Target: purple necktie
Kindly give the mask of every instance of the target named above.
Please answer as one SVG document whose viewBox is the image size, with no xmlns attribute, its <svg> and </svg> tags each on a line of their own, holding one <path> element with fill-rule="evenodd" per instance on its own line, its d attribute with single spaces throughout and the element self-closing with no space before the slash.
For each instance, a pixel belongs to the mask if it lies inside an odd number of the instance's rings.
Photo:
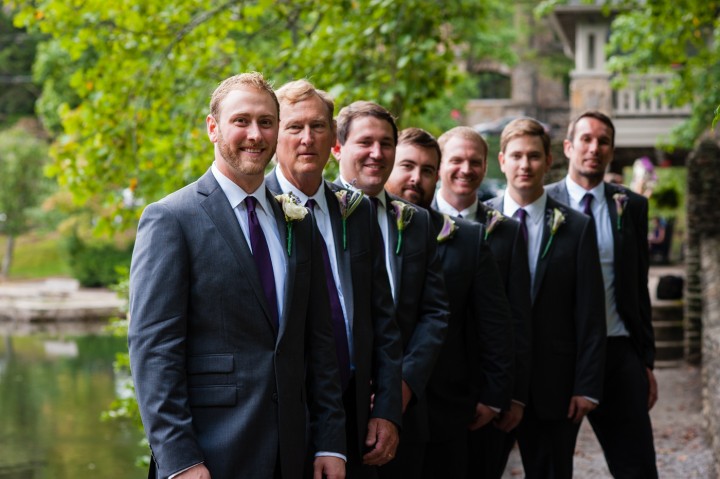
<svg viewBox="0 0 720 479">
<path fill-rule="evenodd" d="M 522 207 L 516 211 L 516 216 L 520 222 L 521 227 L 521 231 L 525 240 L 526 244 L 528 243 L 528 231 L 526 222 L 527 212 Z"/>
<path fill-rule="evenodd" d="M 251 243 L 252 253 L 258 272 L 266 299 L 267 299 L 273 321 L 276 327 L 279 327 L 276 288 L 272 264 L 269 249 L 257 216 L 256 210 L 257 198 L 248 195 L 245 200 L 248 215 L 249 233 Z"/>
<path fill-rule="evenodd" d="M 593 212 L 592 211 L 592 207 L 593 195 L 589 193 L 586 193 L 581 200 L 580 204 L 583 208 L 583 213 L 589 216 L 594 218 Z"/>
<path fill-rule="evenodd" d="M 333 275 L 327 246 L 321 235 L 321 249 L 325 271 L 325 278 L 330 301 L 331 317 L 340 374 L 343 391 L 347 388 L 350 377 L 350 361 L 348 341 L 344 317 L 338 292 Z M 307 200 L 306 205 L 310 210 L 311 214 L 315 214 L 314 209 L 317 203 L 311 198 Z"/>
</svg>

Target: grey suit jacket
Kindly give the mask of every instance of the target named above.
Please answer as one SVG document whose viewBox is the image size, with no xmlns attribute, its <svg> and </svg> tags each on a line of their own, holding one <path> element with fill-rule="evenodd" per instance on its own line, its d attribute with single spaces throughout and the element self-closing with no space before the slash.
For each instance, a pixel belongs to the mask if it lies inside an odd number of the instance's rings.
<svg viewBox="0 0 720 479">
<path fill-rule="evenodd" d="M 214 479 L 245 477 L 271 478 L 278 458 L 283 478 L 301 478 L 306 452 L 306 410 L 308 406 L 313 435 L 312 451 L 345 452 L 344 415 L 320 251 L 312 241 L 314 226 L 309 217 L 293 224 L 292 255 L 285 254 L 287 271 L 283 314 L 278 331 L 270 317 L 255 263 L 232 208 L 210 170 L 196 182 L 147 207 L 140 220 L 131 268 L 129 345 L 131 364 L 141 414 L 160 477 L 165 478 L 203 460 Z M 268 191 L 268 197 L 282 239 L 288 231 L 281 209 Z"/>
<path fill-rule="evenodd" d="M 395 321 L 394 307 L 385 264 L 384 252 L 380 248 L 381 234 L 370 203 L 366 197 L 346 221 L 346 248 L 343 247 L 343 231 L 342 218 L 335 192 L 344 189 L 340 186 L 325 181 L 323 187 L 330 213 L 331 224 L 346 308 L 353 330 L 356 400 L 355 416 L 358 446 L 364 445 L 369 417 L 385 418 L 400 426 L 402 417 L 401 377 L 402 345 L 399 330 Z M 280 192 L 280 186 L 274 169 L 266 178 L 266 184 L 271 191 Z M 374 406 L 370 411 L 371 393 L 375 393 Z"/>
<path fill-rule="evenodd" d="M 566 418 L 571 396 L 584 396 L 602 400 L 606 333 L 604 291 L 593 219 L 548 197 L 541 243 L 532 295 L 532 364 L 529 407 L 533 407 L 540 420 L 560 420 Z M 551 235 L 550 221 L 555 208 L 566 217 L 554 235 Z M 504 197 L 497 197 L 486 202 L 492 207 L 502 211 Z M 542 254 L 552 237 L 552 241 L 544 258 Z"/>
<path fill-rule="evenodd" d="M 648 222 L 648 203 L 646 198 L 621 186 L 605 183 L 605 197 L 612 226 L 614 253 L 614 274 L 616 303 L 618 312 L 630 334 L 632 343 L 647 367 L 653 369 L 655 352 L 654 334 L 651 319 L 651 308 L 648 284 L 649 254 L 647 244 Z M 565 180 L 546 186 L 547 194 L 564 204 L 569 204 L 570 200 Z M 616 194 L 626 195 L 627 201 L 619 218 L 615 197 Z"/>
<path fill-rule="evenodd" d="M 511 397 L 513 374 L 513 325 L 502 279 L 496 263 L 485 239 L 485 230 L 482 225 L 454 218 L 456 230 L 452 236 L 438 244 L 438 251 L 448 295 L 450 310 L 448 333 L 427 387 L 431 437 L 431 441 L 446 441 L 467 434 L 467 428 L 474 418 L 476 402 L 499 408 L 508 408 Z M 445 219 L 444 215 L 434 210 L 429 211 L 436 236 L 440 233 Z"/>
</svg>

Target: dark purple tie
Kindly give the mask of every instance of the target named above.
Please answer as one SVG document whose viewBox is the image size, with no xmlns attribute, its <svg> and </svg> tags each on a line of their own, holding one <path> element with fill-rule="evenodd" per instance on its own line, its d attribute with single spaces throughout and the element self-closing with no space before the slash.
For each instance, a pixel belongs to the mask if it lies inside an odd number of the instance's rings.
<svg viewBox="0 0 720 479">
<path fill-rule="evenodd" d="M 331 316 L 341 380 L 343 391 L 347 388 L 350 377 L 350 361 L 348 341 L 344 317 L 338 292 L 333 275 L 327 246 L 321 235 L 321 249 L 325 272 L 325 276 L 330 302 Z M 317 203 L 311 198 L 307 200 L 306 205 L 314 216 L 314 209 Z"/>
<path fill-rule="evenodd" d="M 259 222 L 256 212 L 257 198 L 248 195 L 245 200 L 248 216 L 249 234 L 251 242 L 252 253 L 269 307 L 274 324 L 279 328 L 276 288 L 272 264 L 269 250 L 266 239 Z"/>
<path fill-rule="evenodd" d="M 521 231 L 525 240 L 527 245 L 528 239 L 528 231 L 526 222 L 527 212 L 522 207 L 516 211 L 516 216 L 520 222 L 521 227 Z"/>
<path fill-rule="evenodd" d="M 589 216 L 594 218 L 593 212 L 592 211 L 592 207 L 593 195 L 589 193 L 586 193 L 581 200 L 580 204 L 583 208 L 583 213 Z"/>
</svg>

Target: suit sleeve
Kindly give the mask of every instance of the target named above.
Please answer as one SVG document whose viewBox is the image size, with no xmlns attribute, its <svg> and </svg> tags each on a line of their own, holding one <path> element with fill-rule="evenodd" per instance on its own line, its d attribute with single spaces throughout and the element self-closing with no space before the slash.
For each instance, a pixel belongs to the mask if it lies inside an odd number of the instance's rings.
<svg viewBox="0 0 720 479">
<path fill-rule="evenodd" d="M 145 210 L 140 220 L 131 264 L 130 285 L 130 320 L 128 338 L 131 367 L 139 408 L 152 451 L 162 478 L 176 473 L 204 460 L 193 430 L 186 378 L 187 307 L 189 292 L 189 260 L 183 232 L 174 215 L 162 204 L 151 204 Z"/>
<path fill-rule="evenodd" d="M 641 332 L 640 344 L 642 348 L 643 360 L 646 366 L 651 369 L 654 367 L 655 349 L 654 332 L 651 319 L 651 304 L 648 286 L 649 256 L 649 250 L 647 245 L 648 229 L 648 204 L 646 198 L 641 198 L 636 219 L 636 226 L 638 231 L 636 249 L 638 257 L 638 272 L 637 285 Z"/>
<path fill-rule="evenodd" d="M 402 417 L 402 395 L 401 390 L 402 368 L 402 338 L 395 317 L 394 305 L 385 262 L 385 256 L 380 228 L 374 217 L 370 216 L 368 220 L 371 232 L 371 254 L 373 263 L 372 272 L 373 276 L 371 297 L 372 301 L 371 310 L 373 326 L 373 371 L 375 399 L 371 417 L 387 419 L 400 426 Z M 368 207 L 367 211 L 372 214 L 373 210 Z"/>
<path fill-rule="evenodd" d="M 510 309 L 504 290 L 500 273 L 494 258 L 484 238 L 484 227 L 479 227 L 477 261 L 473 283 L 471 290 L 472 319 L 477 329 L 476 337 L 479 341 L 480 361 L 479 367 L 480 379 L 478 401 L 486 405 L 504 409 L 509 406 L 512 388 L 513 352 L 513 327 Z"/>
<path fill-rule="evenodd" d="M 305 324 L 306 349 L 308 357 L 307 366 L 307 379 L 308 403 L 312 442 L 311 447 L 313 453 L 320 451 L 346 454 L 345 417 L 337 358 L 332 327 L 328 292 L 325 280 L 325 273 L 320 244 L 321 239 L 314 222 L 307 223 L 313 230 L 308 236 L 312 245 L 312 272 L 310 294 Z"/>
<path fill-rule="evenodd" d="M 428 212 L 421 210 L 416 213 L 419 223 L 422 217 L 424 231 L 419 231 L 425 238 L 427 263 L 425 270 L 425 276 L 420 297 L 421 301 L 418 320 L 408 343 L 405 347 L 402 370 L 402 377 L 411 389 L 415 395 L 423 394 L 438 355 L 443 344 L 448 325 L 449 315 L 449 307 L 442 272 L 440 260 L 437 254 L 437 245 L 436 236 L 433 232 Z"/>
<path fill-rule="evenodd" d="M 575 321 L 577 349 L 576 372 L 573 395 L 588 397 L 601 400 L 604 374 L 606 335 L 606 324 L 604 286 L 599 258 L 594 221 L 590 219 L 584 223 L 580 236 L 577 253 Z"/>
</svg>

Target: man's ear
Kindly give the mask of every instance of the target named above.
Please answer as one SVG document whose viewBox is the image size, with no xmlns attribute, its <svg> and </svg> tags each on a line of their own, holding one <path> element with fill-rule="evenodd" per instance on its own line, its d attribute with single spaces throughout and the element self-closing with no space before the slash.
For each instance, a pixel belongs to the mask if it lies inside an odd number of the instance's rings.
<svg viewBox="0 0 720 479">
<path fill-rule="evenodd" d="M 219 127 L 214 117 L 210 114 L 206 116 L 206 121 L 207 133 L 209 138 L 212 143 L 217 143 L 218 139 L 218 131 Z"/>
<path fill-rule="evenodd" d="M 339 142 L 339 141 L 336 140 L 335 144 L 332 148 L 332 153 L 335 158 L 339 163 L 340 160 L 341 150 L 342 148 Z"/>
<path fill-rule="evenodd" d="M 498 153 L 498 159 L 501 171 L 504 173 L 505 171 L 504 167 L 505 165 L 505 161 L 503 152 L 502 151 Z"/>
</svg>

